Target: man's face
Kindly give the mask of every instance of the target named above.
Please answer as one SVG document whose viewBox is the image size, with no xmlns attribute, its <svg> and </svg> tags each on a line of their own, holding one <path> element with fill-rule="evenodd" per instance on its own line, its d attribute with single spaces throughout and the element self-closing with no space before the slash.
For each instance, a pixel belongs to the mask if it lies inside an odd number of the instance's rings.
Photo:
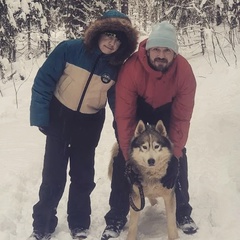
<svg viewBox="0 0 240 240">
<path fill-rule="evenodd" d="M 176 53 L 171 49 L 163 47 L 153 47 L 155 48 L 150 48 L 147 52 L 148 60 L 149 64 L 153 69 L 157 71 L 166 72 L 173 61 L 176 55 Z"/>
</svg>

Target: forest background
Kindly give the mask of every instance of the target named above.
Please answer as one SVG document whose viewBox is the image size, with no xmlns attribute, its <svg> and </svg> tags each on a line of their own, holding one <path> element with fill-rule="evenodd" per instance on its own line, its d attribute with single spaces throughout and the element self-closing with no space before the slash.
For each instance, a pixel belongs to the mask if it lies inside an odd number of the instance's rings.
<svg viewBox="0 0 240 240">
<path fill-rule="evenodd" d="M 126 13 L 140 32 L 140 40 L 147 37 L 154 23 L 164 20 L 170 21 L 177 29 L 180 52 L 190 62 L 197 80 L 197 87 L 195 107 L 191 125 L 191 133 L 188 140 L 189 172 L 191 203 L 193 210 L 192 216 L 199 228 L 198 234 L 188 236 L 179 231 L 182 240 L 240 240 L 239 218 L 240 214 L 240 173 L 239 157 L 240 127 L 239 123 L 240 115 L 239 105 L 240 99 L 240 77 L 239 59 L 240 55 L 239 0 L 200 0 L 132 0 L 126 1 L 40 0 L 0 0 L 0 177 L 0 240 L 24 240 L 32 232 L 32 206 L 36 203 L 41 180 L 42 160 L 44 152 L 45 136 L 35 128 L 29 126 L 29 109 L 32 84 L 37 71 L 53 48 L 62 40 L 81 37 L 87 24 L 98 17 L 106 10 L 114 8 Z M 112 115 L 108 107 L 106 120 L 99 145 L 96 152 L 96 187 L 92 194 L 92 222 L 89 240 L 98 240 L 105 226 L 104 216 L 109 209 L 108 200 L 110 188 L 110 182 L 107 177 L 107 167 L 112 144 L 115 140 L 112 124 Z M 139 239 L 166 239 L 166 225 L 162 203 L 152 208 L 147 204 L 139 223 Z M 70 240 L 66 210 L 68 195 L 67 189 L 58 208 L 59 224 L 53 239 L 58 240 Z M 118 239 L 126 239 L 127 227 Z"/>
<path fill-rule="evenodd" d="M 0 0 L 0 97 L 4 95 L 4 84 L 11 80 L 17 96 L 18 88 L 28 79 L 25 75 L 25 71 L 19 71 L 19 63 L 24 65 L 27 60 L 37 58 L 43 54 L 47 57 L 52 49 L 63 39 L 77 38 L 82 36 L 84 30 L 89 22 L 97 18 L 105 11 L 111 9 L 117 9 L 128 15 L 132 21 L 133 25 L 137 27 L 141 35 L 145 36 L 149 34 L 152 25 L 158 21 L 167 20 L 177 27 L 178 35 L 178 40 L 181 48 L 186 47 L 191 55 L 202 54 L 207 54 L 208 51 L 215 52 L 216 48 L 220 49 L 221 57 L 229 64 L 225 57 L 222 39 L 226 43 L 231 45 L 231 50 L 237 63 L 237 57 L 235 53 L 235 46 L 239 44 L 240 18 L 240 0 L 234 0 L 159 0 L 98 0 L 94 1 L 80 0 Z M 211 46 L 207 46 L 205 38 L 211 36 Z M 217 61 L 217 55 L 214 60 Z"/>
</svg>

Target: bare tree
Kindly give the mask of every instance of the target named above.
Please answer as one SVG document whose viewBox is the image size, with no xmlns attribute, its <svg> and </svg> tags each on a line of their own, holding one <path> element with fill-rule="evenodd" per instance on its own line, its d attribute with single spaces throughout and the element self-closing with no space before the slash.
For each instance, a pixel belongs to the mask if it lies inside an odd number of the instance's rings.
<svg viewBox="0 0 240 240">
<path fill-rule="evenodd" d="M 121 0 L 121 12 L 127 15 L 128 15 L 128 0 Z"/>
</svg>

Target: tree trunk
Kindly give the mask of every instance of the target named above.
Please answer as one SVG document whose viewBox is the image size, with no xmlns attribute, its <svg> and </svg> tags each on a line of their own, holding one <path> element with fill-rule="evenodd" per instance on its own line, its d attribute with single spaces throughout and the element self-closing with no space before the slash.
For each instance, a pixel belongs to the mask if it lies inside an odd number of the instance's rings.
<svg viewBox="0 0 240 240">
<path fill-rule="evenodd" d="M 128 0 L 122 0 L 121 3 L 121 12 L 127 15 L 128 15 Z"/>
</svg>

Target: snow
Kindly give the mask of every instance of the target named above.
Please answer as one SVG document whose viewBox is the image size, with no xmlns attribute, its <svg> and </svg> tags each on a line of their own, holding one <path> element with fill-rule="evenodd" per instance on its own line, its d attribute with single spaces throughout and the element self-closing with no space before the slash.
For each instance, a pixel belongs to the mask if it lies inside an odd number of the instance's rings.
<svg viewBox="0 0 240 240">
<path fill-rule="evenodd" d="M 188 237 L 179 230 L 180 240 L 240 240 L 239 218 L 240 214 L 240 167 L 239 160 L 240 126 L 239 122 L 240 116 L 240 71 L 239 64 L 235 67 L 235 60 L 231 51 L 226 51 L 230 66 L 220 56 L 216 64 L 212 55 L 201 56 L 200 54 L 194 56 L 186 55 L 193 68 L 198 83 L 194 113 L 192 119 L 189 137 L 187 144 L 189 168 L 190 202 L 193 208 L 192 216 L 199 228 L 198 232 L 194 235 Z M 40 59 L 26 63 L 25 82 L 20 82 L 21 86 L 18 91 L 18 110 L 16 106 L 16 96 L 11 82 L 1 83 L 0 89 L 3 94 L 0 98 L 0 172 L 1 179 L 0 186 L 0 240 L 26 240 L 32 231 L 32 207 L 38 199 L 38 192 L 41 181 L 41 175 L 43 160 L 45 136 L 39 132 L 37 128 L 29 126 L 29 108 L 32 82 L 37 70 L 41 64 Z M 89 240 L 99 240 L 105 225 L 104 216 L 109 209 L 108 200 L 110 189 L 110 182 L 107 176 L 107 171 L 111 147 L 115 140 L 112 128 L 112 117 L 110 111 L 107 107 L 107 117 L 99 145 L 96 152 L 95 178 L 96 186 L 91 196 L 92 200 L 92 219 Z M 146 207 L 141 213 L 138 236 L 140 240 L 146 239 L 151 240 L 160 240 L 167 239 L 166 222 L 166 217 L 162 200 L 160 198 L 159 205 L 152 207 L 146 201 Z M 68 191 L 68 183 L 58 208 L 59 223 L 52 239 L 57 240 L 71 240 L 66 220 L 67 216 L 66 211 Z M 125 229 L 117 240 L 126 239 L 128 225 Z M 240 56 L 239 45 L 236 56 Z M 182 54 L 187 53 L 182 50 Z"/>
</svg>

